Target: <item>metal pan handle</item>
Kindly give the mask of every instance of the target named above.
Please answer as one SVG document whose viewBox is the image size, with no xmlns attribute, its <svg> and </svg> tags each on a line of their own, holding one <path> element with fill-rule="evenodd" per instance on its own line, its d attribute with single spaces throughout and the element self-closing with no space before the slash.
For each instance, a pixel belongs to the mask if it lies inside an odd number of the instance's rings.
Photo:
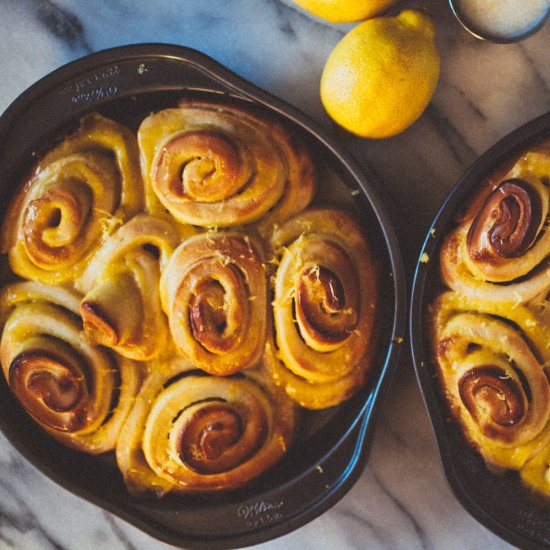
<svg viewBox="0 0 550 550">
<path fill-rule="evenodd" d="M 366 407 L 346 436 L 321 459 L 299 477 L 261 493 L 261 498 L 251 496 L 232 504 L 230 495 L 217 503 L 195 509 L 191 506 L 185 508 L 153 507 L 133 501 L 128 503 L 129 520 L 154 536 L 170 544 L 198 549 L 202 548 L 210 550 L 242 547 L 260 543 L 281 536 L 302 526 L 332 507 L 351 488 L 363 471 L 371 447 L 367 440 L 372 434 L 372 407 Z M 124 517 L 119 510 L 114 512 Z"/>
</svg>

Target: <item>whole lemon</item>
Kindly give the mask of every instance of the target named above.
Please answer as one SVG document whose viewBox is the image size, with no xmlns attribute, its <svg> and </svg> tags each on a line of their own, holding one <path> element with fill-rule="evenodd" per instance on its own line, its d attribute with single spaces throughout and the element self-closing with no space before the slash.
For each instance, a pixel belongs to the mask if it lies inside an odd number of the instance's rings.
<svg viewBox="0 0 550 550">
<path fill-rule="evenodd" d="M 294 0 L 295 3 L 310 13 L 334 23 L 354 22 L 364 20 L 384 12 L 392 6 L 396 4 L 399 0 Z"/>
<path fill-rule="evenodd" d="M 379 139 L 393 136 L 403 131 L 419 118 L 432 98 L 439 78 L 440 58 L 434 39 L 435 29 L 432 19 L 427 15 L 415 10 L 405 10 L 395 17 L 388 16 L 371 19 L 360 24 L 345 35 L 330 54 L 323 70 L 320 85 L 321 101 L 329 116 L 342 127 L 359 136 Z"/>
</svg>

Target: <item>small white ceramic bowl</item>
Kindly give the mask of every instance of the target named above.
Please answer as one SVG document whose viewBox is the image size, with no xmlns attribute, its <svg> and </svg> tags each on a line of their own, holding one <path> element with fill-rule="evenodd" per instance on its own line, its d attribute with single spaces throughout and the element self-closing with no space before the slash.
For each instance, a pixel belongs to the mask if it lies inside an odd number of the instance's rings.
<svg viewBox="0 0 550 550">
<path fill-rule="evenodd" d="M 519 31 L 512 34 L 493 32 L 485 29 L 483 23 L 475 20 L 468 13 L 464 6 L 464 0 L 449 0 L 450 7 L 453 13 L 463 28 L 475 37 L 479 39 L 502 44 L 518 42 L 532 35 L 542 28 L 550 15 L 550 1 L 547 1 L 547 6 L 545 11 L 542 15 L 538 15 L 528 24 Z M 481 8 L 487 0 L 479 0 Z M 517 0 L 520 5 L 522 0 Z"/>
</svg>

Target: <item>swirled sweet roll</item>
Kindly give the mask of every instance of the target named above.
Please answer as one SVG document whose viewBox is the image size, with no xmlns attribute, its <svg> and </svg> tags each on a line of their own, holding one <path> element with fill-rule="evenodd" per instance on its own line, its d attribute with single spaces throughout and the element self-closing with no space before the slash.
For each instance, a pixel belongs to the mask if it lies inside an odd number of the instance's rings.
<svg viewBox="0 0 550 550">
<path fill-rule="evenodd" d="M 524 303 L 541 295 L 550 286 L 550 268 L 549 195 L 550 156 L 545 150 L 525 153 L 494 187 L 472 218 L 459 225 L 446 239 L 441 251 L 441 271 L 444 282 L 452 289 L 471 296 L 499 301 L 503 300 Z"/>
<path fill-rule="evenodd" d="M 88 344 L 81 336 L 82 324 L 79 314 L 80 295 L 63 288 L 49 286 L 33 281 L 26 281 L 5 286 L 0 295 L 0 318 L 2 329 L 0 345 L 0 359 L 5 378 L 20 403 L 38 424 L 63 444 L 91 454 L 97 454 L 114 449 L 120 429 L 132 405 L 141 381 L 141 372 L 136 363 L 113 355 L 98 347 Z"/>
<path fill-rule="evenodd" d="M 22 277 L 50 284 L 61 283 L 73 279 L 80 274 L 90 253 L 101 243 L 102 237 L 142 208 L 143 188 L 139 167 L 139 155 L 135 137 L 127 128 L 98 114 L 91 114 L 81 120 L 80 127 L 41 159 L 28 179 L 22 184 L 5 217 L 2 232 L 2 250 L 8 253 L 12 270 Z"/>
<path fill-rule="evenodd" d="M 271 384 L 259 369 L 251 369 L 231 377 L 215 377 L 204 374 L 182 358 L 177 358 L 162 365 L 155 365 L 144 382 L 133 408 L 120 435 L 116 451 L 117 461 L 129 490 L 133 493 L 149 492 L 161 496 L 168 492 L 207 492 L 233 489 L 248 483 L 279 461 L 287 451 L 292 439 L 295 423 L 295 410 L 291 400 Z"/>
<path fill-rule="evenodd" d="M 275 341 L 269 341 L 266 347 L 265 364 L 276 383 L 284 387 L 289 395 L 302 406 L 313 409 L 326 408 L 338 404 L 347 399 L 363 386 L 371 366 L 377 295 L 377 270 L 364 234 L 359 225 L 346 213 L 333 209 L 312 209 L 296 216 L 274 231 L 272 243 L 274 250 L 278 252 L 279 262 L 274 279 L 274 298 L 273 305 Z"/>
<path fill-rule="evenodd" d="M 84 295 L 80 305 L 80 312 L 83 320 L 85 335 L 89 342 L 106 346 L 129 358 L 144 361 L 152 358 L 169 349 L 171 341 L 166 316 L 162 310 L 159 293 L 160 273 L 179 243 L 178 231 L 166 220 L 155 218 L 141 213 L 119 228 L 96 252 L 76 286 Z"/>
<path fill-rule="evenodd" d="M 305 208 L 313 198 L 315 187 L 312 161 L 302 141 L 282 124 L 249 105 L 244 108 L 229 104 L 184 100 L 179 107 L 163 110 L 146 118 L 138 130 L 138 140 L 142 156 L 142 171 L 145 179 L 147 208 L 153 214 L 160 215 L 164 207 L 179 222 L 204 227 L 229 227 L 247 224 L 262 219 L 262 226 L 265 230 Z"/>
<path fill-rule="evenodd" d="M 261 358 L 266 337 L 268 321 L 267 298 L 267 282 L 261 248 L 247 236 L 231 232 L 207 233 L 188 238 L 174 252 L 162 274 L 160 291 L 163 307 L 168 316 L 170 329 L 175 344 L 179 351 L 197 367 L 212 374 L 229 375 L 253 365 Z"/>
<path fill-rule="evenodd" d="M 433 304 L 432 317 L 433 345 L 442 386 L 453 413 L 462 427 L 467 438 L 491 466 L 518 469 L 550 439 L 550 387 L 547 369 L 550 364 L 550 326 L 540 323 L 533 311 L 521 304 L 511 308 L 509 303 L 475 299 L 450 291 L 441 295 Z"/>
</svg>

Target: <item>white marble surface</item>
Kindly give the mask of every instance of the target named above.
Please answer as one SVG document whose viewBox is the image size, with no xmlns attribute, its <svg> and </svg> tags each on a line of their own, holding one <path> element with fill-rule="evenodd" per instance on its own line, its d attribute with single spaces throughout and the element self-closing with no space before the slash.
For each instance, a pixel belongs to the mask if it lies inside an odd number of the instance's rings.
<svg viewBox="0 0 550 550">
<path fill-rule="evenodd" d="M 332 25 L 305 14 L 289 0 L 26 0 L 0 0 L 0 112 L 19 94 L 40 77 L 71 60 L 108 47 L 130 43 L 161 42 L 180 44 L 201 50 L 259 86 L 281 97 L 332 130 L 318 98 L 318 82 L 326 56 L 350 25 Z M 458 26 L 443 0 L 401 3 L 424 7 L 435 19 L 443 70 L 435 98 L 421 119 L 410 129 L 394 139 L 376 142 L 354 138 L 336 130 L 336 134 L 364 165 L 376 173 L 389 192 L 391 212 L 396 221 L 409 274 L 426 228 L 448 190 L 474 158 L 513 128 L 550 109 L 550 24 L 534 36 L 517 45 L 493 45 L 475 40 Z M 405 353 L 381 414 L 369 463 L 357 485 L 329 512 L 295 532 L 257 547 L 266 550 L 287 548 L 323 549 L 470 548 L 501 549 L 509 546 L 472 519 L 455 500 L 445 480 L 409 356 Z M 0 549 L 135 549 L 146 550 L 169 548 L 121 520 L 64 491 L 33 468 L 0 435 Z"/>
</svg>

